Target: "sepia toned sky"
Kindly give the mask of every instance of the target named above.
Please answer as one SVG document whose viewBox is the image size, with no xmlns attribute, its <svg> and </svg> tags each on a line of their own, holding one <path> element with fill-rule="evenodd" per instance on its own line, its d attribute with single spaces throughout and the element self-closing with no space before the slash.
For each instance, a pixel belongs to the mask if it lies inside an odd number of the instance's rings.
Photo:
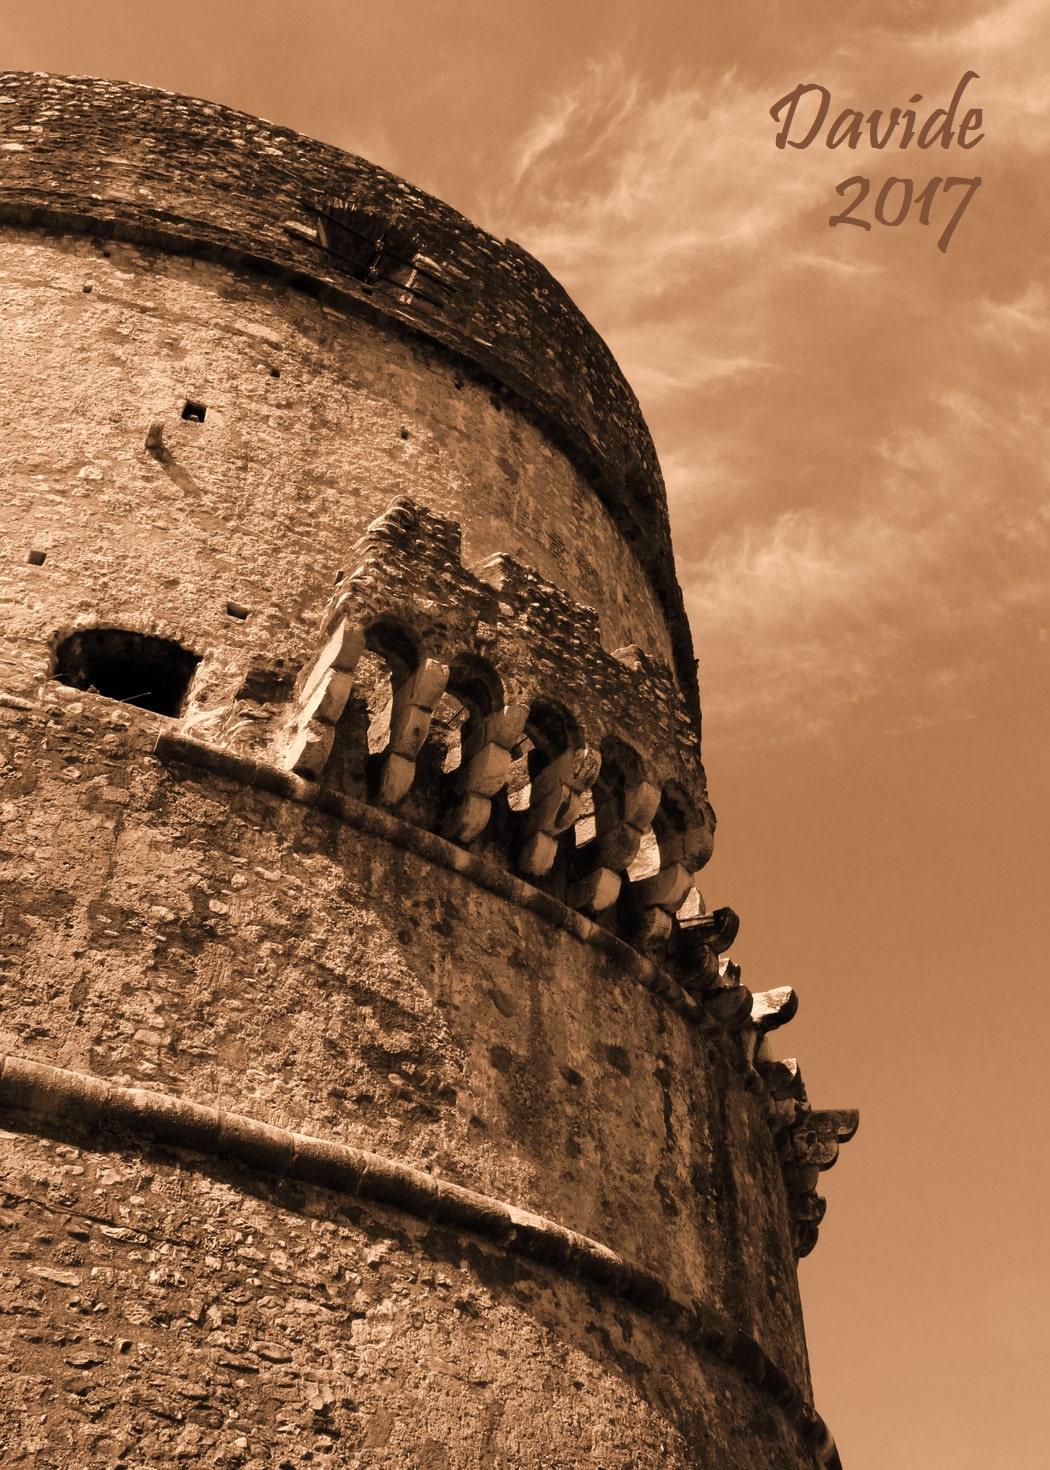
<svg viewBox="0 0 1050 1470">
<path fill-rule="evenodd" d="M 643 404 L 666 473 L 679 566 L 700 660 L 705 759 L 720 831 L 703 892 L 743 916 L 735 955 L 752 990 L 792 983 L 802 996 L 799 1018 L 776 1038 L 781 1055 L 798 1055 L 815 1105 L 861 1107 L 862 1129 L 822 1184 L 830 1205 L 816 1252 L 800 1266 L 818 1407 L 836 1435 L 847 1470 L 1043 1470 L 1050 1336 L 1047 954 L 1050 950 L 1048 774 L 1050 558 L 1050 266 L 1050 9 L 1043 0 L 791 4 L 760 0 L 729 14 L 711 0 L 390 0 L 381 7 L 352 0 L 217 0 L 202 9 L 138 0 L 4 0 L 0 13 L 2 66 L 126 78 L 238 106 L 372 158 L 529 249 L 559 277 L 611 346 Z M 975 71 L 962 108 L 982 107 L 984 139 L 973 149 L 776 149 L 770 106 L 802 81 L 827 86 L 832 110 L 945 106 L 964 72 Z M 945 253 L 936 240 L 961 193 L 934 195 L 929 226 L 913 210 L 900 226 L 828 227 L 838 183 L 854 174 L 872 179 L 866 217 L 885 178 L 982 177 Z"/>
</svg>

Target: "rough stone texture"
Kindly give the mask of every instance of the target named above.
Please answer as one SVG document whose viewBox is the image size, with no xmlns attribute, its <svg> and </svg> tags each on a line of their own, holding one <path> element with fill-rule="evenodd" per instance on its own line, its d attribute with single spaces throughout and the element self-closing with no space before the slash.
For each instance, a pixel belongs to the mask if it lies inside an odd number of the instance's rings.
<svg viewBox="0 0 1050 1470">
<path fill-rule="evenodd" d="M 711 1352 L 699 1353 L 638 1311 L 567 1282 L 563 1276 L 398 1212 L 357 1207 L 310 1187 L 291 1186 L 162 1148 L 133 1153 L 119 1133 L 93 1138 L 88 1150 L 69 1132 L 63 1138 L 3 1137 L 10 1162 L 3 1197 L 7 1261 L 3 1282 L 8 1362 L 3 1418 L 5 1462 L 37 1466 L 210 1464 L 281 1468 L 312 1460 L 364 1470 L 373 1466 L 517 1470 L 522 1466 L 623 1470 L 644 1465 L 723 1470 L 727 1442 L 741 1465 L 800 1470 L 813 1462 L 786 1415 L 761 1393 L 741 1393 L 740 1374 Z"/>
<path fill-rule="evenodd" d="M 730 910 L 707 916 L 695 882 L 713 840 L 690 666 L 683 652 L 658 473 L 638 411 L 604 349 L 539 266 L 369 165 L 224 110 L 126 86 L 7 76 L 0 87 L 0 283 L 8 323 L 0 431 L 0 1052 L 15 1059 L 0 1075 L 0 1347 L 13 1387 L 0 1409 L 3 1458 L 45 1467 L 290 1466 L 317 1459 L 345 1467 L 786 1470 L 838 1462 L 812 1406 L 795 1271 L 824 1210 L 814 1185 L 856 1126 L 855 1114 L 812 1111 L 796 1066 L 774 1061 L 764 1035 L 794 1013 L 789 989 L 751 996 L 725 954 L 737 927 Z M 335 265 L 309 238 L 304 192 L 328 198 L 329 225 L 396 213 L 428 290 Z M 126 686 L 127 668 L 149 651 L 149 683 L 165 679 L 167 643 L 180 645 L 189 686 L 151 713 Z M 97 650 L 122 664 L 118 699 L 90 687 Z M 369 1153 L 375 1188 L 346 1183 L 346 1150 Z M 293 1135 L 309 1136 L 320 1173 L 295 1172 Z"/>
<path fill-rule="evenodd" d="M 364 160 L 226 108 L 135 86 L 94 80 L 0 73 L 0 219 L 154 245 L 165 251 L 253 267 L 299 288 L 300 331 L 316 335 L 325 315 L 305 309 L 304 289 L 353 312 L 408 326 L 417 335 L 451 350 L 446 380 L 461 380 L 456 364 L 480 369 L 481 381 L 497 388 L 490 407 L 499 413 L 504 389 L 564 448 L 615 515 L 624 538 L 635 548 L 669 620 L 679 673 L 688 692 L 694 683 L 691 644 L 672 559 L 659 466 L 636 401 L 606 348 L 550 274 L 518 245 L 489 237 L 452 209 Z M 444 282 L 430 301 L 381 276 L 368 286 L 342 268 L 340 258 L 316 242 L 317 211 L 334 197 L 357 203 L 379 220 L 394 221 L 409 241 L 407 258 L 420 257 Z M 519 453 L 512 428 L 495 434 L 492 413 L 479 436 L 473 423 L 463 426 L 475 453 L 490 441 L 496 484 L 523 500 L 521 528 L 552 534 L 546 486 L 530 496 L 527 455 Z M 145 346 L 155 370 L 193 350 L 180 336 L 195 325 L 193 303 L 164 303 L 161 280 L 109 339 L 120 350 L 156 314 L 172 340 Z M 266 365 L 284 345 L 281 332 L 267 341 L 266 291 L 256 279 L 242 298 L 248 319 L 224 312 L 228 348 L 253 347 Z M 565 519 L 552 553 L 569 557 L 594 517 Z M 387 370 L 387 385 L 412 409 L 419 372 L 405 374 L 399 362 Z M 228 361 L 215 363 L 215 379 L 236 418 L 238 376 Z M 294 381 L 268 397 L 293 413 L 305 395 Z M 598 582 L 640 591 L 597 555 Z M 337 400 L 332 413 L 343 434 L 353 427 Z M 420 415 L 429 436 L 439 428 L 423 401 Z M 384 373 L 370 333 L 371 372 Z M 471 410 L 450 408 L 454 429 Z"/>
<path fill-rule="evenodd" d="M 610 515 L 572 463 L 511 405 L 494 408 L 491 392 L 457 374 L 426 342 L 333 309 L 271 280 L 239 277 L 224 266 L 162 256 L 153 249 L 74 238 L 58 241 L 5 229 L 0 294 L 6 329 L 1 344 L 4 509 L 32 538 L 48 555 L 48 577 L 64 579 L 68 609 L 104 586 L 108 614 L 119 619 L 159 612 L 187 638 L 248 648 L 262 639 L 289 658 L 303 655 L 302 635 L 324 607 L 357 536 L 405 491 L 464 524 L 464 556 L 473 564 L 497 552 L 515 556 L 599 612 L 608 648 L 635 643 L 668 661 L 673 647 L 658 603 Z M 207 405 L 203 425 L 180 418 L 187 398 Z M 250 626 L 238 627 L 225 612 L 230 599 L 248 609 Z M 166 459 L 146 449 L 147 434 L 159 422 Z M 57 384 L 63 412 L 53 413 Z"/>
</svg>

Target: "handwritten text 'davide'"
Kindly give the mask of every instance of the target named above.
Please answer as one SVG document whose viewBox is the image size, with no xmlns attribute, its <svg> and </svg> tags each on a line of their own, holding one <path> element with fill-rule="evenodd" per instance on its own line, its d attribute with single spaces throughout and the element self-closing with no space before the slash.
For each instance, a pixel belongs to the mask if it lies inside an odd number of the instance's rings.
<svg viewBox="0 0 1050 1470">
<path fill-rule="evenodd" d="M 983 109 L 974 106 L 960 112 L 965 90 L 980 75 L 970 69 L 961 77 L 947 106 L 935 108 L 922 116 L 915 106 L 924 100 L 921 92 L 910 95 L 908 108 L 874 109 L 866 115 L 859 109 L 847 106 L 832 116 L 832 93 L 820 83 L 801 83 L 771 106 L 769 115 L 780 125 L 775 138 L 776 148 L 803 150 L 822 139 L 826 148 L 871 146 L 874 150 L 941 147 L 945 151 L 954 145 L 968 152 L 983 140 Z M 914 219 L 922 226 L 930 226 L 935 216 L 942 228 L 937 245 L 945 253 L 959 221 L 981 183 L 981 177 L 935 176 L 917 187 L 913 179 L 891 176 L 874 184 L 873 222 L 892 228 Z M 851 191 L 856 192 L 844 209 L 828 218 L 831 226 L 848 224 L 870 232 L 873 223 L 858 211 L 873 189 L 872 179 L 857 174 L 836 184 L 836 192 L 844 197 Z"/>
</svg>

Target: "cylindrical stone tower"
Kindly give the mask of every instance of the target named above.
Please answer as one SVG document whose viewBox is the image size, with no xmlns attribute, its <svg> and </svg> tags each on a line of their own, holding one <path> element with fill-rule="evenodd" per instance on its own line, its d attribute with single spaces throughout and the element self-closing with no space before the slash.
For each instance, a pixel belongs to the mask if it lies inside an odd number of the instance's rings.
<svg viewBox="0 0 1050 1470">
<path fill-rule="evenodd" d="M 434 1470 L 799 1470 L 838 1462 L 812 1405 L 795 1272 L 823 1211 L 814 1183 L 856 1124 L 855 1114 L 811 1111 L 795 1064 L 772 1061 L 764 1036 L 794 1011 L 790 989 L 751 996 L 725 955 L 737 926 L 730 910 L 707 914 L 694 882 L 711 849 L 694 670 L 655 453 L 635 401 L 606 349 L 558 285 L 530 255 L 364 161 L 233 111 L 135 86 L 11 73 L 0 78 L 1 417 L 0 827 L 4 873 L 0 1104 L 4 1463 L 68 1469 L 188 1465 Z"/>
</svg>

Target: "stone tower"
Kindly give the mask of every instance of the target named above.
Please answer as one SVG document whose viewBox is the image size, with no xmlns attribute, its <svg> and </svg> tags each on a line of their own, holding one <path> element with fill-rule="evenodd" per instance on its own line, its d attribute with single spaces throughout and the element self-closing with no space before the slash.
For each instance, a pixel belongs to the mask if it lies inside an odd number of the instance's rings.
<svg viewBox="0 0 1050 1470">
<path fill-rule="evenodd" d="M 795 1064 L 774 1061 L 764 1034 L 792 1016 L 790 989 L 751 995 L 726 955 L 737 924 L 729 909 L 708 914 L 695 886 L 714 832 L 700 759 L 696 680 L 655 454 L 637 405 L 605 347 L 542 265 L 377 167 L 249 116 L 137 86 L 11 73 L 0 78 L 1 487 L 0 854 L 4 869 L 0 1036 L 2 1463 L 66 1469 L 199 1465 L 285 1470 L 310 1462 L 364 1470 L 791 1470 L 839 1463 L 811 1396 L 795 1271 L 824 1209 L 813 1186 L 857 1123 L 853 1113 L 811 1111 Z"/>
</svg>

